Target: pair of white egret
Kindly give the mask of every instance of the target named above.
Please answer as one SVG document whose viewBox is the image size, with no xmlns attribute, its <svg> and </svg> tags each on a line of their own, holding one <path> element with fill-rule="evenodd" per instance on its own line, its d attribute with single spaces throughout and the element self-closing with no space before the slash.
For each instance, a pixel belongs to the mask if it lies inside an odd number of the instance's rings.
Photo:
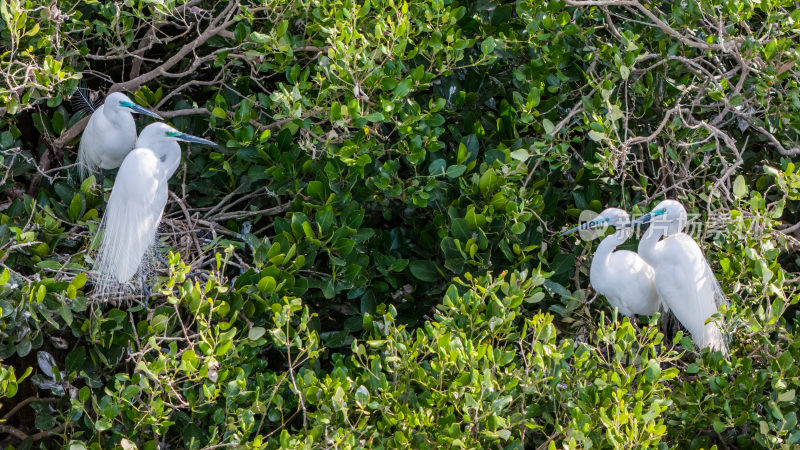
<svg viewBox="0 0 800 450">
<path fill-rule="evenodd" d="M 595 290 L 606 297 L 612 307 L 616 307 L 624 315 L 651 315 L 658 311 L 662 303 L 666 311 L 671 311 L 688 331 L 699 346 L 727 354 L 727 344 L 717 323 L 707 319 L 717 312 L 718 305 L 728 303 L 700 247 L 690 236 L 682 232 L 687 220 L 687 213 L 683 206 L 675 200 L 664 200 L 650 212 L 632 222 L 627 212 L 616 208 L 608 208 L 593 220 L 566 231 L 562 235 L 603 226 L 613 226 L 617 230 L 601 242 L 594 255 L 590 269 L 590 281 Z M 647 223 L 651 225 L 639 243 L 638 253 L 625 250 L 615 251 L 616 247 L 626 241 L 633 233 L 633 227 Z"/>
<path fill-rule="evenodd" d="M 102 174 L 101 169 L 119 169 L 100 227 L 102 240 L 95 263 L 95 269 L 99 272 L 96 287 L 101 294 L 108 293 L 110 283 L 126 284 L 140 269 L 144 255 L 154 246 L 157 229 L 168 197 L 168 180 L 178 168 L 181 158 L 181 150 L 178 141 L 217 145 L 213 142 L 180 132 L 167 124 L 159 122 L 146 126 L 137 138 L 136 128 L 132 113 L 139 113 L 161 119 L 158 115 L 134 103 L 122 93 L 113 93 L 107 96 L 103 104 L 96 109 L 90 107 L 92 114 L 81 138 L 78 159 L 82 178 L 91 173 Z"/>
</svg>

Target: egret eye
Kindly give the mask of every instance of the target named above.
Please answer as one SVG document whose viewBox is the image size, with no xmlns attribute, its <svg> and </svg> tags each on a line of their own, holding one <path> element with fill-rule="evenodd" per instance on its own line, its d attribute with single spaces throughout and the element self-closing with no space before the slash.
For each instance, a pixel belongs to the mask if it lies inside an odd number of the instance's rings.
<svg viewBox="0 0 800 450">
<path fill-rule="evenodd" d="M 661 211 L 661 213 L 665 213 L 667 212 L 666 208 L 662 208 Z"/>
</svg>

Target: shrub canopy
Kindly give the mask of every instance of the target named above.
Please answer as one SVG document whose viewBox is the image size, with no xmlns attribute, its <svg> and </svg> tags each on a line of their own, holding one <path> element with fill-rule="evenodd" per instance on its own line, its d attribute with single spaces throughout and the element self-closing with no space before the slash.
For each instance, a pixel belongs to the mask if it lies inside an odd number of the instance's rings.
<svg viewBox="0 0 800 450">
<path fill-rule="evenodd" d="M 449 447 L 544 448 L 571 447 L 789 448 L 800 444 L 797 424 L 800 350 L 797 240 L 800 179 L 796 167 L 800 121 L 800 8 L 785 0 L 648 2 L 636 0 L 499 1 L 491 0 L 148 1 L 0 0 L 0 284 L 0 396 L 4 402 L 0 442 L 19 448 L 272 448 Z M 183 131 L 215 140 L 220 147 L 185 147 L 161 227 L 162 258 L 150 299 L 134 296 L 99 300 L 91 296 L 92 241 L 103 208 L 95 178 L 80 181 L 74 164 L 85 115 L 71 110 L 69 100 L 81 80 L 100 95 L 121 90 Z M 638 215 L 665 197 L 680 199 L 689 211 L 696 236 L 732 304 L 720 312 L 731 335 L 731 357 L 697 350 L 689 338 L 652 318 L 622 319 L 589 289 L 588 267 L 597 242 L 557 236 L 583 212 L 616 205 Z"/>
</svg>

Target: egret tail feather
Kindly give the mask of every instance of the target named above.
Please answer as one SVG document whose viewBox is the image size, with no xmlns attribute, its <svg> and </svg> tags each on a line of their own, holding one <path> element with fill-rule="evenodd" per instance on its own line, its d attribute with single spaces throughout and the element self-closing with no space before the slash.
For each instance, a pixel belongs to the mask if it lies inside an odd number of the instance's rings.
<svg viewBox="0 0 800 450">
<path fill-rule="evenodd" d="M 137 274 L 149 274 L 150 259 L 154 257 L 154 247 L 158 221 L 158 217 L 151 214 L 149 205 L 138 202 L 124 202 L 112 192 L 101 225 L 102 236 L 95 267 L 98 274 L 97 287 L 98 293 L 102 295 L 117 293 L 130 283 Z M 134 286 L 133 291 L 142 290 Z"/>
<path fill-rule="evenodd" d="M 727 341 L 723 332 L 715 322 L 710 322 L 705 326 L 704 335 L 704 347 L 708 347 L 712 351 L 720 351 L 725 357 L 729 357 L 729 350 Z"/>
<path fill-rule="evenodd" d="M 87 154 L 88 150 L 85 143 L 86 142 L 83 138 L 79 143 L 78 158 L 78 164 L 80 179 L 83 180 L 94 173 L 98 173 L 100 169 L 98 166 Z"/>
<path fill-rule="evenodd" d="M 729 305 L 729 302 L 717 279 L 714 276 L 713 280 L 714 284 L 714 296 L 715 304 L 718 308 L 722 305 Z"/>
<path fill-rule="evenodd" d="M 94 113 L 101 102 L 99 99 L 94 101 L 91 100 L 91 93 L 85 81 L 81 80 L 78 85 L 77 89 L 70 99 L 70 102 L 74 113 L 82 111 L 88 114 Z"/>
</svg>

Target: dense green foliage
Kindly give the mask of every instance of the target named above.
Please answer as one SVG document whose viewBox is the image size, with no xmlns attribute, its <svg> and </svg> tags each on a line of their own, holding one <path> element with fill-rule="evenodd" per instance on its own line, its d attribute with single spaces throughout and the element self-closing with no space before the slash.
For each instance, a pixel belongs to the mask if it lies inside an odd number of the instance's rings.
<svg viewBox="0 0 800 450">
<path fill-rule="evenodd" d="M 524 448 L 655 447 L 789 448 L 799 445 L 800 333 L 796 226 L 800 216 L 800 177 L 795 166 L 800 125 L 800 12 L 793 1 L 565 1 L 354 0 L 218 2 L 195 0 L 105 2 L 0 0 L 0 206 L 0 400 L 0 443 L 18 448 L 219 448 L 241 444 L 242 448 L 469 447 Z M 219 148 L 188 148 L 173 180 L 160 240 L 167 266 L 159 265 L 152 297 L 92 298 L 92 237 L 97 229 L 101 198 L 93 177 L 80 183 L 74 165 L 83 120 L 67 104 L 81 78 L 100 94 L 121 89 L 183 131 L 220 142 Z M 616 205 L 638 214 L 665 197 L 681 199 L 693 215 L 697 237 L 732 305 L 721 313 L 731 336 L 731 357 L 694 349 L 691 339 L 651 318 L 621 319 L 589 289 L 588 264 L 597 242 L 557 237 L 584 210 Z"/>
</svg>

